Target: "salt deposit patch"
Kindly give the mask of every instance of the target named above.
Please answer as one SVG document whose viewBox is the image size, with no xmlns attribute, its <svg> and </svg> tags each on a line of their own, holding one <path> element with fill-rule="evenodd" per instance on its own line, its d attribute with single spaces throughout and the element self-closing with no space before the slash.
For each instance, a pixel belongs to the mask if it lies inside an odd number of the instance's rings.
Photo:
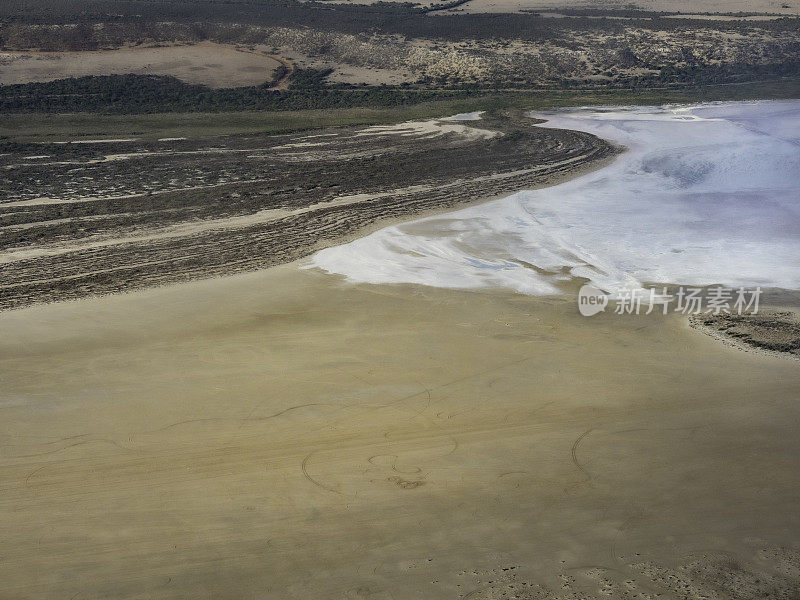
<svg viewBox="0 0 800 600">
<path fill-rule="evenodd" d="M 356 241 L 319 252 L 312 258 L 315 266 L 360 283 L 414 283 L 455 288 L 499 286 L 531 294 L 554 294 L 562 280 L 583 276 L 610 293 L 647 282 L 698 285 L 720 284 L 800 289 L 800 101 L 784 101 L 635 108 L 586 108 L 530 115 L 548 122 L 543 126 L 586 131 L 627 146 L 628 151 L 611 166 L 551 188 L 522 192 L 501 200 L 384 229 Z"/>
</svg>

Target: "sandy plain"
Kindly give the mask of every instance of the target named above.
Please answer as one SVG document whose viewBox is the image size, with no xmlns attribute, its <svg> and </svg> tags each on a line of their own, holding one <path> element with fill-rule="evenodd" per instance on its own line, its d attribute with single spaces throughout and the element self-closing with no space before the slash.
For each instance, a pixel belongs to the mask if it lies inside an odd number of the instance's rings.
<svg viewBox="0 0 800 600">
<path fill-rule="evenodd" d="M 537 298 L 501 291 L 451 291 L 424 287 L 353 285 L 294 263 L 259 272 L 0 313 L 0 529 L 4 543 L 0 565 L 3 598 L 26 598 L 384 598 L 793 598 L 800 587 L 798 529 L 800 373 L 796 361 L 741 352 L 690 328 L 681 317 L 579 317 L 573 297 Z"/>
<path fill-rule="evenodd" d="M 72 52 L 0 52 L 0 85 L 50 81 L 61 78 L 118 74 L 161 75 L 171 75 L 187 83 L 207 85 L 214 88 L 220 88 L 262 84 L 272 79 L 275 69 L 281 64 L 276 59 L 259 53 L 240 50 L 232 46 L 205 42 L 191 45 L 147 47 L 136 46 L 107 50 Z"/>
</svg>

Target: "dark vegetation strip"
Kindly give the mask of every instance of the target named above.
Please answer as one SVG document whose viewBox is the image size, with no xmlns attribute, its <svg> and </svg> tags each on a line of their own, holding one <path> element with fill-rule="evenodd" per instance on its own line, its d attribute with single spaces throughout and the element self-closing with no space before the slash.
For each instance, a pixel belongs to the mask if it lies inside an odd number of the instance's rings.
<svg viewBox="0 0 800 600">
<path fill-rule="evenodd" d="M 469 90 L 409 90 L 400 88 L 374 87 L 355 89 L 340 89 L 317 85 L 300 86 L 289 90 L 271 90 L 272 81 L 260 86 L 219 89 L 212 89 L 205 86 L 184 83 L 174 77 L 146 75 L 108 75 L 64 79 L 43 83 L 18 84 L 0 87 L 0 112 L 12 113 L 31 112 L 74 112 L 78 111 L 124 113 L 187 112 L 215 112 L 253 110 L 296 110 L 320 108 L 328 109 L 361 106 L 403 106 L 441 98 L 463 98 L 470 94 Z"/>
<path fill-rule="evenodd" d="M 746 74 L 726 67 L 688 74 L 672 69 L 666 77 L 618 84 L 615 88 L 583 88 L 563 81 L 560 90 L 505 87 L 501 90 L 469 84 L 431 89 L 398 86 L 334 87 L 323 84 L 325 72 L 297 71 L 298 83 L 293 83 L 288 90 L 270 90 L 273 81 L 257 86 L 217 89 L 182 82 L 171 76 L 133 75 L 90 76 L 45 82 L 0 86 L 0 113 L 59 113 L 92 112 L 127 114 L 258 111 L 286 111 L 364 107 L 401 107 L 439 100 L 459 100 L 488 97 L 506 98 L 506 103 L 513 105 L 544 99 L 561 97 L 580 99 L 592 98 L 628 99 L 646 95 L 680 100 L 749 99 L 775 96 L 767 90 L 778 90 L 778 97 L 790 97 L 797 92 L 797 82 L 800 78 L 800 63 L 791 62 L 777 65 L 754 66 Z M 739 82 L 750 86 L 719 85 Z M 656 89 L 675 83 L 674 89 Z M 765 79 L 761 86 L 748 83 Z"/>
</svg>

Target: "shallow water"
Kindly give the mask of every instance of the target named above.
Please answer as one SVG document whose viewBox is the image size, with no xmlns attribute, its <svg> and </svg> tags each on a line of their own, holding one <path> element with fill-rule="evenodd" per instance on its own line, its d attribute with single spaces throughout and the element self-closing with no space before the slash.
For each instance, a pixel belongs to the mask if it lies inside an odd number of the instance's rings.
<svg viewBox="0 0 800 600">
<path fill-rule="evenodd" d="M 557 293 L 557 282 L 583 276 L 608 292 L 648 283 L 777 287 L 800 290 L 800 101 L 783 101 L 656 107 L 570 109 L 551 113 L 531 113 L 534 118 L 548 119 L 544 126 L 586 131 L 626 146 L 629 150 L 608 167 L 554 187 L 518 193 L 504 199 L 387 228 L 350 243 L 318 252 L 312 259 L 315 266 L 362 283 L 414 283 L 453 288 L 501 286 L 529 294 Z"/>
</svg>

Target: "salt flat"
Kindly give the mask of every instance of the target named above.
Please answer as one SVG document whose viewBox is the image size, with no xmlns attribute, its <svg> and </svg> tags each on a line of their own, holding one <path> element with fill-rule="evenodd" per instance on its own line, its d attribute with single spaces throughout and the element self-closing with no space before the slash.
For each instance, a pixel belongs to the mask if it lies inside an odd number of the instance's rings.
<svg viewBox="0 0 800 600">
<path fill-rule="evenodd" d="M 354 281 L 377 283 L 406 282 L 458 288 L 501 286 L 525 293 L 553 294 L 568 282 L 584 277 L 610 293 L 648 283 L 706 285 L 717 284 L 800 289 L 800 101 L 787 101 L 637 108 L 573 109 L 531 116 L 546 120 L 543 126 L 585 131 L 628 148 L 612 165 L 559 185 L 518 194 L 444 215 L 392 226 L 345 245 L 324 250 L 314 257 L 314 265 Z"/>
</svg>

